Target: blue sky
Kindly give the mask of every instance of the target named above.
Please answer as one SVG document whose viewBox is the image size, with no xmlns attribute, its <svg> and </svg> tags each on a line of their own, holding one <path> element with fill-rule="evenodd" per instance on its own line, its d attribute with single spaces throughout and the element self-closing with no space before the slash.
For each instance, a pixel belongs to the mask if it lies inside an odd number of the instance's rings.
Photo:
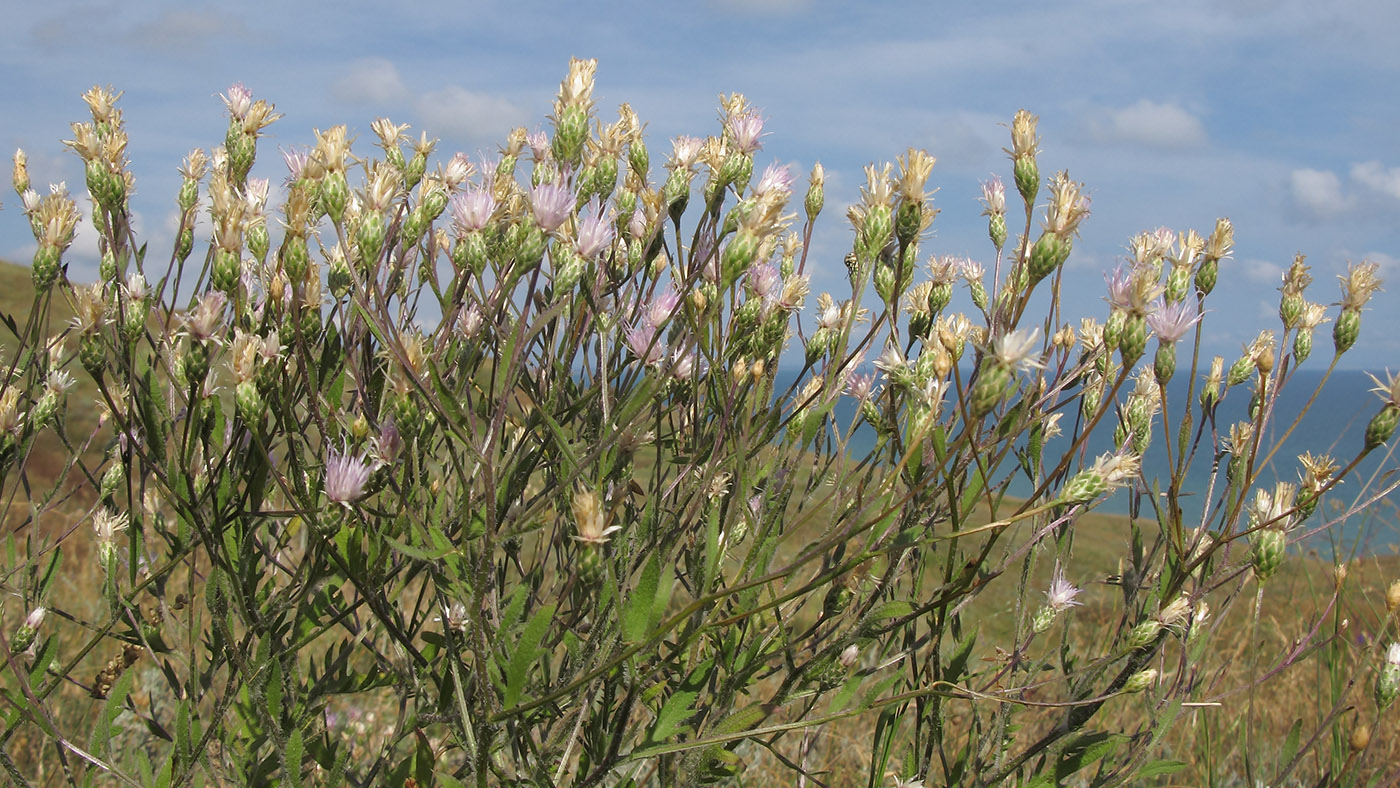
<svg viewBox="0 0 1400 788">
<path fill-rule="evenodd" d="M 1087 0 L 1026 4 L 836 3 L 808 0 L 580 4 L 436 2 L 399 3 L 23 3 L 7 9 L 0 60 L 0 147 L 27 150 L 33 182 L 82 184 L 78 158 L 61 147 L 71 121 L 86 117 L 79 93 L 97 83 L 123 90 L 140 228 L 156 250 L 169 250 L 179 161 L 190 148 L 221 144 L 227 120 L 218 93 L 241 81 L 286 116 L 272 127 L 256 172 L 279 182 L 284 171 L 275 149 L 313 142 L 312 129 L 346 122 L 368 152 L 371 120 L 385 115 L 440 138 L 439 156 L 495 148 L 513 125 L 540 128 L 571 55 L 599 59 L 596 99 L 605 118 L 624 100 L 638 110 L 658 166 L 675 134 L 715 134 L 718 93 L 740 91 L 766 114 L 768 135 L 758 163 L 786 162 L 803 175 L 820 159 L 829 174 L 827 205 L 813 249 L 813 289 L 840 292 L 850 235 L 843 208 L 858 197 L 862 166 L 921 146 L 939 159 L 930 181 L 941 213 L 924 250 L 992 262 L 977 198 L 980 181 L 997 172 L 1009 180 L 1007 121 L 1022 106 L 1041 116 L 1042 172 L 1064 169 L 1087 186 L 1094 205 L 1068 265 L 1066 295 L 1069 314 L 1105 316 L 1103 272 L 1115 266 L 1132 234 L 1160 226 L 1209 232 L 1217 216 L 1229 216 L 1236 226 L 1236 252 L 1208 306 L 1209 352 L 1234 357 L 1259 328 L 1277 328 L 1278 277 L 1297 251 L 1307 254 L 1315 277 L 1311 300 L 1333 303 L 1346 261 L 1373 260 L 1394 283 L 1374 300 L 1345 367 L 1400 368 L 1400 103 L 1393 101 L 1400 65 L 1400 4 L 1384 0 L 1190 0 L 1170 3 Z M 25 263 L 34 249 L 14 196 L 6 187 L 0 216 L 0 257 Z M 90 236 L 83 233 L 71 256 L 75 278 L 96 269 Z M 1330 358 L 1330 335 L 1320 336 L 1314 365 Z"/>
</svg>

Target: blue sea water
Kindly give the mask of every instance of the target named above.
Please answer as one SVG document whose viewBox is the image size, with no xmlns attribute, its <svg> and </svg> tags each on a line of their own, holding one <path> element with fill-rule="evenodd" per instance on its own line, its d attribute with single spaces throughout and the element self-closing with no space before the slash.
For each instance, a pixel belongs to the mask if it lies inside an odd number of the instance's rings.
<svg viewBox="0 0 1400 788">
<path fill-rule="evenodd" d="M 1260 446 L 1275 447 L 1297 418 L 1298 422 L 1266 467 L 1258 469 L 1256 488 L 1278 481 L 1297 482 L 1302 468 L 1296 457 L 1304 452 L 1330 455 L 1343 467 L 1360 452 L 1367 423 L 1381 408 L 1382 402 L 1371 390 L 1376 384 L 1364 371 L 1335 370 L 1309 407 L 1308 403 L 1323 378 L 1322 371 L 1302 370 L 1294 372 L 1280 389 Z M 1400 459 L 1388 444 L 1369 453 L 1343 483 L 1333 488 L 1299 533 L 1309 533 L 1303 544 L 1328 558 L 1400 552 L 1400 490 L 1370 501 L 1400 478 Z M 1184 482 L 1182 504 L 1187 523 L 1201 521 L 1203 507 L 1216 502 L 1226 483 L 1223 459 L 1209 500 L 1213 442 L 1208 423 Z M 1247 420 L 1250 393 L 1246 384 L 1229 393 L 1216 410 L 1215 427 L 1222 440 L 1234 422 Z M 1142 463 L 1148 485 L 1156 478 L 1165 489 L 1170 469 L 1160 416 L 1155 420 L 1152 444 Z M 1087 445 L 1086 461 L 1112 449 L 1112 434 L 1116 420 L 1111 415 L 1101 423 Z M 1174 435 L 1187 395 L 1187 378 L 1180 374 L 1168 387 L 1167 401 Z M 1070 448 L 1074 414 L 1070 412 L 1061 421 L 1066 434 L 1047 442 L 1044 452 L 1047 464 Z M 1098 505 L 1098 511 L 1127 515 L 1135 503 L 1133 494 L 1124 489 Z M 858 431 L 848 444 L 851 456 L 862 457 L 875 445 L 875 434 L 868 427 Z M 843 429 L 856 415 L 856 402 L 843 396 L 831 413 Z M 1010 495 L 1029 495 L 1034 489 L 1022 474 L 1009 488 Z M 792 371 L 780 371 L 775 381 L 782 392 L 796 377 Z M 1200 426 L 1200 408 L 1193 394 L 1190 401 L 1196 426 Z M 1148 504 L 1138 501 L 1144 516 L 1150 516 Z M 1012 471 L 1014 457 L 1002 469 L 1003 475 Z M 1400 433 L 1389 443 L 1400 445 Z"/>
</svg>

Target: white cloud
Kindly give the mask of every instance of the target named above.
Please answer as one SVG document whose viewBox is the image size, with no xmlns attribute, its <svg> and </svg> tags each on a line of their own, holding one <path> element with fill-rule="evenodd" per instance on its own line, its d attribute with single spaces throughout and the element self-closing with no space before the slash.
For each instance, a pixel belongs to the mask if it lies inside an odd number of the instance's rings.
<svg viewBox="0 0 1400 788">
<path fill-rule="evenodd" d="M 1350 207 L 1350 199 L 1343 194 L 1341 179 L 1333 171 L 1302 168 L 1293 170 L 1289 178 L 1289 191 L 1294 207 L 1306 218 L 1317 220 L 1329 219 L 1337 216 Z"/>
<path fill-rule="evenodd" d="M 1201 121 L 1189 111 L 1174 103 L 1158 103 L 1144 99 L 1129 106 L 1104 112 L 1101 117 L 1091 122 L 1090 132 L 1093 137 L 1101 141 L 1124 142 L 1165 149 L 1194 147 L 1205 143 L 1207 136 Z"/>
<path fill-rule="evenodd" d="M 503 97 L 469 90 L 459 86 L 451 86 L 424 94 L 416 103 L 424 130 L 435 136 L 503 140 L 512 128 L 528 123 L 530 116 L 525 110 Z"/>
<path fill-rule="evenodd" d="M 1381 162 L 1373 160 L 1354 164 L 1350 171 L 1351 179 L 1376 192 L 1400 199 L 1400 167 L 1386 168 Z"/>
<path fill-rule="evenodd" d="M 246 29 L 241 21 L 213 8 L 198 10 L 183 8 L 172 8 L 164 11 L 153 20 L 134 26 L 126 36 L 126 40 L 143 50 L 157 49 L 172 53 L 194 54 L 204 51 L 211 40 L 246 34 Z"/>
<path fill-rule="evenodd" d="M 357 60 L 349 65 L 343 77 L 336 81 L 332 87 L 333 95 L 342 101 L 355 104 L 382 104 L 396 100 L 408 92 L 395 65 L 384 57 L 370 57 Z"/>
<path fill-rule="evenodd" d="M 1245 276 L 1252 281 L 1276 286 L 1281 283 L 1284 268 L 1280 265 L 1270 261 L 1259 259 L 1244 259 L 1239 262 L 1238 266 L 1243 269 Z"/>
</svg>

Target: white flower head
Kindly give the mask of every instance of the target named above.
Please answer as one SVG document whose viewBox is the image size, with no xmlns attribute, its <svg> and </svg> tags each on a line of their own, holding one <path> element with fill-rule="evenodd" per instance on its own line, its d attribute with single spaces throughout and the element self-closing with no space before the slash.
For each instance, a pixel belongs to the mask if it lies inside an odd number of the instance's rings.
<svg viewBox="0 0 1400 788">
<path fill-rule="evenodd" d="M 1065 578 L 1062 567 L 1057 561 L 1050 585 L 1046 593 L 1048 606 L 1057 613 L 1062 612 L 1070 607 L 1083 605 L 1075 600 L 1075 598 L 1082 590 L 1073 585 Z"/>
</svg>

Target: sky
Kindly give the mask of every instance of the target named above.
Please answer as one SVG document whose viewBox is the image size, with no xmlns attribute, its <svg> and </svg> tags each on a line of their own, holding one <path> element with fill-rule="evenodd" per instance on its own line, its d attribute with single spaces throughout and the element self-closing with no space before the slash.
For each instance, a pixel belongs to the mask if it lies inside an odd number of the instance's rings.
<svg viewBox="0 0 1400 788">
<path fill-rule="evenodd" d="M 35 187 L 62 180 L 81 191 L 81 164 L 62 144 L 72 121 L 87 119 L 80 93 L 98 83 L 122 91 L 137 189 L 131 204 L 151 249 L 169 250 L 176 219 L 177 166 L 190 148 L 221 144 L 228 119 L 218 94 L 240 81 L 285 116 L 268 130 L 255 173 L 279 183 L 285 174 L 277 149 L 314 143 L 313 129 L 348 123 L 360 153 L 371 151 L 370 122 L 383 115 L 440 139 L 436 158 L 496 149 L 512 127 L 542 128 L 571 56 L 599 60 L 594 96 L 606 121 L 625 100 L 645 122 L 655 181 L 673 136 L 717 134 L 718 95 L 743 92 L 767 119 L 757 167 L 787 163 L 802 182 L 816 160 L 828 171 L 827 206 L 809 254 L 814 292 L 842 293 L 851 234 L 844 207 L 858 200 L 863 167 L 921 147 L 939 159 L 930 181 L 939 215 L 923 250 L 993 263 L 979 202 L 980 182 L 998 173 L 1010 184 L 1008 121 L 1020 107 L 1040 116 L 1042 175 L 1063 169 L 1085 185 L 1094 202 L 1065 271 L 1064 304 L 1069 315 L 1106 317 L 1104 274 L 1122 261 L 1131 235 L 1162 226 L 1208 234 L 1219 216 L 1235 223 L 1236 250 L 1208 304 L 1206 353 L 1235 358 L 1260 328 L 1276 328 L 1279 278 L 1296 253 L 1306 254 L 1315 278 L 1309 300 L 1333 303 L 1347 262 L 1374 261 L 1394 284 L 1374 299 L 1344 368 L 1400 369 L 1400 102 L 1393 101 L 1400 64 L 1400 4 L 1389 0 L 1181 0 L 1168 3 L 1092 0 L 1029 3 L 827 2 L 820 0 L 695 0 L 689 3 L 412 1 L 397 3 L 73 3 L 11 3 L 0 56 L 0 151 L 26 150 Z M 0 258 L 27 263 L 35 246 L 9 187 L 0 196 Z M 74 279 L 95 278 L 95 242 L 86 223 L 69 255 Z M 1330 329 L 1323 327 L 1311 365 L 1325 364 L 1331 354 Z"/>
</svg>

